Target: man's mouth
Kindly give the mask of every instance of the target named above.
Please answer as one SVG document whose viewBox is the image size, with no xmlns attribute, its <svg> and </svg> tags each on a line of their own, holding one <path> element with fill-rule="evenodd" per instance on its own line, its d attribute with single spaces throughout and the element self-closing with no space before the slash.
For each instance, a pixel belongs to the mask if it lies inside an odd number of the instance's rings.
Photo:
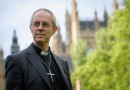
<svg viewBox="0 0 130 90">
<path fill-rule="evenodd" d="M 36 34 L 36 36 L 45 36 L 45 34 Z"/>
</svg>

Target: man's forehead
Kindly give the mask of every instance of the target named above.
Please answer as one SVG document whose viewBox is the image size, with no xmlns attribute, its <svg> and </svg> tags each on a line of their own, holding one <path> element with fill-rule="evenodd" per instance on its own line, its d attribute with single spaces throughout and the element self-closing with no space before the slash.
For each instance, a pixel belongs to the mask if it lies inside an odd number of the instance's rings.
<svg viewBox="0 0 130 90">
<path fill-rule="evenodd" d="M 41 15 L 50 16 L 51 18 L 51 14 L 49 12 L 42 10 L 38 11 L 33 15 L 36 16 L 43 16 Z"/>
<path fill-rule="evenodd" d="M 51 22 L 52 20 L 50 13 L 42 10 L 43 11 L 37 11 L 34 15 L 32 21 L 33 22 L 40 22 L 38 21 L 42 22 L 40 21 L 45 22 Z"/>
</svg>

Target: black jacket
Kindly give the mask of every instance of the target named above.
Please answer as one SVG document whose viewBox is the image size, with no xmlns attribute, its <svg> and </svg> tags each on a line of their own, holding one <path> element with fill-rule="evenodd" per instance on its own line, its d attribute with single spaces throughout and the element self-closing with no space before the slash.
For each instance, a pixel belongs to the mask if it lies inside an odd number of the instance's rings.
<svg viewBox="0 0 130 90">
<path fill-rule="evenodd" d="M 40 57 L 38 55 L 30 45 L 29 47 L 24 50 L 21 51 L 15 54 L 9 55 L 6 59 L 5 66 L 5 70 L 6 86 L 6 90 L 53 90 L 51 86 L 51 84 L 47 75 L 46 74 L 45 69 L 40 60 L 39 61 Z M 52 53 L 53 56 L 58 66 L 60 71 L 63 78 L 63 83 L 64 81 L 67 89 L 65 90 L 72 90 L 72 86 L 71 85 L 69 69 L 67 61 L 63 60 L 59 57 L 56 55 Z"/>
</svg>

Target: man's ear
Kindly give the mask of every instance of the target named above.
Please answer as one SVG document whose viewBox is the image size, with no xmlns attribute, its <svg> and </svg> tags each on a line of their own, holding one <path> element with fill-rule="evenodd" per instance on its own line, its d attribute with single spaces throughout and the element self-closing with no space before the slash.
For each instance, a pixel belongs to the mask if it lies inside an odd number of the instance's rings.
<svg viewBox="0 0 130 90">
<path fill-rule="evenodd" d="M 58 29 L 58 27 L 56 26 L 53 27 L 54 33 L 52 34 L 55 34 Z"/>
<path fill-rule="evenodd" d="M 31 26 L 32 25 L 29 26 L 31 32 L 32 34 Z"/>
</svg>

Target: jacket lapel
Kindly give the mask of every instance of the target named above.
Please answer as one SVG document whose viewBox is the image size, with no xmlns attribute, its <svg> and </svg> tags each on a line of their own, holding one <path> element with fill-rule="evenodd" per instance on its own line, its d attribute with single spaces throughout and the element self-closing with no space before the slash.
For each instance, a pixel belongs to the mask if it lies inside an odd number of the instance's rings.
<svg viewBox="0 0 130 90">
<path fill-rule="evenodd" d="M 39 75 L 48 86 L 49 88 L 50 86 L 50 90 L 52 90 L 51 84 L 49 78 L 46 73 L 46 71 L 43 65 L 42 64 L 41 60 L 39 59 L 41 59 L 39 55 L 38 57 L 38 55 L 34 50 L 31 45 L 30 45 L 28 49 L 28 57 L 27 55 L 28 59 L 32 65 L 38 73 Z"/>
<path fill-rule="evenodd" d="M 53 56 L 58 66 L 62 76 L 64 80 L 63 81 L 65 82 L 67 89 L 68 90 L 72 89 L 71 88 L 68 81 L 66 76 L 65 75 L 63 68 L 61 65 L 62 65 L 61 60 L 59 60 L 59 57 L 58 59 L 56 55 L 52 53 Z"/>
</svg>

